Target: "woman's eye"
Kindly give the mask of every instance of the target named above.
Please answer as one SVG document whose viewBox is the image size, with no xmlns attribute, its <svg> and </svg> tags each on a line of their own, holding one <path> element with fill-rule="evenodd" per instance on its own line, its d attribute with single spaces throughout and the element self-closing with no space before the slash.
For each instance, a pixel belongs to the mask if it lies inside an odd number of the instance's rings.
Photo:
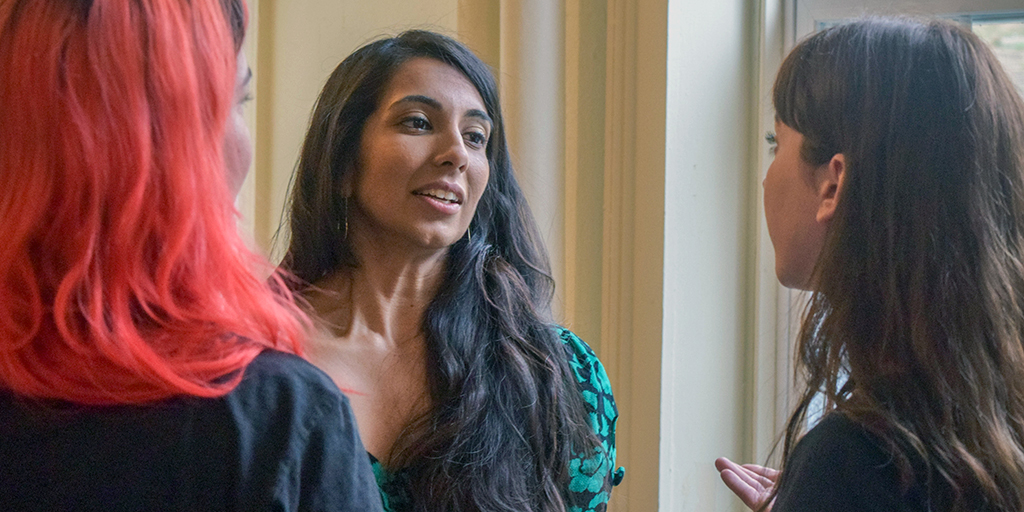
<svg viewBox="0 0 1024 512">
<path fill-rule="evenodd" d="M 410 117 L 402 120 L 402 125 L 417 131 L 427 130 L 431 127 L 429 122 L 425 118 L 421 117 Z"/>
<path fill-rule="evenodd" d="M 776 136 L 774 132 L 766 132 L 765 139 L 769 146 L 769 153 L 771 156 L 775 156 L 778 146 Z"/>
<path fill-rule="evenodd" d="M 484 133 L 473 131 L 469 131 L 464 136 L 468 142 L 476 147 L 481 148 L 485 146 L 487 142 L 487 137 Z"/>
</svg>

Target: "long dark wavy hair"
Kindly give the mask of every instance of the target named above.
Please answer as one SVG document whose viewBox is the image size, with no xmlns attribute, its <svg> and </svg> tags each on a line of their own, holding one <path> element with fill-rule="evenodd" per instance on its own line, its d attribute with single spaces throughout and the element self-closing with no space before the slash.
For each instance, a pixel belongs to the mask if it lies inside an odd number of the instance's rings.
<svg viewBox="0 0 1024 512">
<path fill-rule="evenodd" d="M 798 365 L 808 385 L 786 431 L 784 454 L 787 458 L 802 430 L 812 397 L 823 392 L 829 410 L 844 414 L 880 438 L 892 455 L 904 489 L 920 484 L 934 511 L 1024 511 L 1024 153 L 1024 103 L 991 51 L 977 36 L 949 21 L 871 18 L 827 29 L 800 43 L 784 61 L 775 84 L 773 100 L 779 120 L 805 136 L 802 158 L 815 165 L 826 164 L 836 153 L 845 155 L 846 179 L 813 278 L 814 288 L 799 336 Z M 786 486 L 785 469 L 779 486 Z"/>
<path fill-rule="evenodd" d="M 448 250 L 444 280 L 422 319 L 428 347 L 428 379 L 433 408 L 405 431 L 392 453 L 391 461 L 410 475 L 409 489 L 417 511 L 568 511 L 569 462 L 573 453 L 591 453 L 599 444 L 589 425 L 578 387 L 569 370 L 566 349 L 549 322 L 553 283 L 536 226 L 512 171 L 496 84 L 488 67 L 458 41 L 431 32 L 415 30 L 365 45 L 343 61 L 329 78 L 317 102 L 301 153 L 290 205 L 291 240 L 283 265 L 303 283 L 315 283 L 342 267 L 360 266 L 345 235 L 345 209 L 341 187 L 347 176 L 357 173 L 361 133 L 392 77 L 402 64 L 416 57 L 434 58 L 460 71 L 477 89 L 494 124 L 486 150 L 491 173 L 471 224 L 471 237 L 463 237 Z"/>
</svg>

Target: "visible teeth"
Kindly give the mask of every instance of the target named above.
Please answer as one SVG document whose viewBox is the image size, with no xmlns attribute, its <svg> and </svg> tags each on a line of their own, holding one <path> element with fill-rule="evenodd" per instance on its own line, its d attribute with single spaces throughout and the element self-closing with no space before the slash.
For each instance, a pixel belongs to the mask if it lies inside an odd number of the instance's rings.
<svg viewBox="0 0 1024 512">
<path fill-rule="evenodd" d="M 421 194 L 433 197 L 438 199 L 445 200 L 451 202 L 457 202 L 458 198 L 453 192 L 439 189 L 432 189 L 421 192 Z"/>
</svg>

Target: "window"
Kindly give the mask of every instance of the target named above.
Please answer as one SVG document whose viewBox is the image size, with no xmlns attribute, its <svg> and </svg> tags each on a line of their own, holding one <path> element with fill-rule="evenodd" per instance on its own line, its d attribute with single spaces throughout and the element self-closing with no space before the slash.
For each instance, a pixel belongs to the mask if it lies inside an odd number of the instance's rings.
<svg viewBox="0 0 1024 512">
<path fill-rule="evenodd" d="M 984 40 L 991 45 L 996 55 L 1022 95 L 1024 95 L 1024 12 L 1012 18 L 980 19 L 972 20 L 972 30 Z"/>
</svg>

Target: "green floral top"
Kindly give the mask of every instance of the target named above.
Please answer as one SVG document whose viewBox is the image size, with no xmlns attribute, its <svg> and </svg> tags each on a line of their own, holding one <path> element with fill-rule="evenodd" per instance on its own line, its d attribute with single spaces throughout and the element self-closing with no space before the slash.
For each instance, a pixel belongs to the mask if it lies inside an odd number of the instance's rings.
<svg viewBox="0 0 1024 512">
<path fill-rule="evenodd" d="M 620 483 L 624 475 L 624 468 L 615 469 L 615 427 L 618 415 L 608 377 L 602 365 L 589 346 L 569 330 L 559 327 L 558 332 L 560 338 L 570 350 L 570 367 L 578 383 L 588 412 L 591 425 L 597 435 L 601 446 L 597 454 L 590 456 L 581 454 L 570 462 L 571 480 L 569 490 L 574 495 L 576 503 L 587 504 L 584 508 L 576 506 L 570 508 L 568 512 L 605 512 L 612 487 Z M 371 464 L 381 493 L 385 512 L 404 512 L 412 508 L 402 471 L 389 472 L 370 454 Z"/>
</svg>

